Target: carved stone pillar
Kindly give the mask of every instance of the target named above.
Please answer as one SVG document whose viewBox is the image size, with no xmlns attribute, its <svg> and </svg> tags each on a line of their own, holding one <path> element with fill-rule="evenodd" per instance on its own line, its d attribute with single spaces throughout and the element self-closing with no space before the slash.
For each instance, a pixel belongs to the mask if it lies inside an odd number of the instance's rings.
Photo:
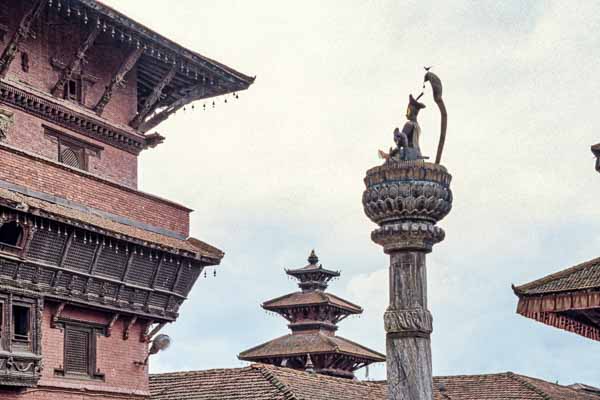
<svg viewBox="0 0 600 400">
<path fill-rule="evenodd" d="M 443 166 L 422 161 L 391 161 L 369 170 L 365 179 L 366 190 L 363 195 L 363 204 L 366 215 L 379 226 L 371 235 L 373 241 L 383 247 L 384 251 L 390 258 L 389 283 L 389 306 L 383 318 L 387 337 L 387 380 L 390 400 L 433 400 L 432 377 L 432 361 L 430 339 L 432 328 L 432 317 L 427 307 L 427 287 L 426 254 L 431 252 L 433 245 L 443 240 L 445 233 L 435 224 L 449 213 L 452 203 L 452 194 L 449 186 L 451 177 Z"/>
</svg>

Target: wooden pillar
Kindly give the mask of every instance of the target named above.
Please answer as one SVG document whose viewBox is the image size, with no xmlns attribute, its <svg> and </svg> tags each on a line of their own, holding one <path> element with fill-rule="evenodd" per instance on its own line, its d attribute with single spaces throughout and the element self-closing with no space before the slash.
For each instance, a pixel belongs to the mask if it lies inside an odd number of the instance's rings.
<svg viewBox="0 0 600 400">
<path fill-rule="evenodd" d="M 145 50 L 142 48 L 137 48 L 130 53 L 125 60 L 106 88 L 102 96 L 94 108 L 94 110 L 98 115 L 102 115 L 104 109 L 110 101 L 115 88 L 122 85 L 128 72 L 134 67 Z"/>
<path fill-rule="evenodd" d="M 389 306 L 384 316 L 384 322 L 386 333 L 388 388 L 391 400 L 433 400 L 432 381 L 432 359 L 430 337 L 432 330 L 432 318 L 427 306 L 427 294 L 426 257 L 424 251 L 396 251 L 390 254 L 389 289 Z"/>
<path fill-rule="evenodd" d="M 388 400 L 433 400 L 432 359 L 430 336 L 432 332 L 432 317 L 427 307 L 427 285 L 426 254 L 432 251 L 433 245 L 442 241 L 446 233 L 435 224 L 450 212 L 452 201 L 450 186 L 451 177 L 443 166 L 422 161 L 410 162 L 387 162 L 368 171 L 365 179 L 366 189 L 363 195 L 363 204 L 366 215 L 380 226 L 371 233 L 371 240 L 383 247 L 385 253 L 389 255 L 389 305 L 384 315 L 384 325 L 386 333 Z"/>
<path fill-rule="evenodd" d="M 62 72 L 60 77 L 51 92 L 54 96 L 58 96 L 61 90 L 63 90 L 66 83 L 73 75 L 76 71 L 81 69 L 81 65 L 84 59 L 86 54 L 93 44 L 101 32 L 100 27 L 96 24 L 93 26 L 85 41 L 82 43 L 74 57 L 64 70 Z"/>
<path fill-rule="evenodd" d="M 29 37 L 31 33 L 32 24 L 39 16 L 46 6 L 47 0 L 38 0 L 33 5 L 25 14 L 21 20 L 17 29 L 12 38 L 5 48 L 0 58 L 0 78 L 5 78 L 11 64 L 15 58 L 21 43 Z"/>
</svg>

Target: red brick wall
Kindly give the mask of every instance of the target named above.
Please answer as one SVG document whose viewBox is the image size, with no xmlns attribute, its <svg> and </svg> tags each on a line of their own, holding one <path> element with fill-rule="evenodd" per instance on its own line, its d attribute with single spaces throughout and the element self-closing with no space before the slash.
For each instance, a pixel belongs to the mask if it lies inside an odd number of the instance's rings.
<svg viewBox="0 0 600 400">
<path fill-rule="evenodd" d="M 0 179 L 18 185 L 25 186 L 33 190 L 58 196 L 91 207 L 185 235 L 189 235 L 189 210 L 170 202 L 92 176 L 84 172 L 80 172 L 58 163 L 36 157 L 0 144 Z"/>
<path fill-rule="evenodd" d="M 76 18 L 66 20 L 53 16 L 49 22 L 45 20 L 45 14 L 42 14 L 42 24 L 39 20 L 35 25 L 37 37 L 29 39 L 22 44 L 21 50 L 29 54 L 29 72 L 24 72 L 21 67 L 20 53 L 10 67 L 8 77 L 27 83 L 47 93 L 53 88 L 60 75 L 60 71 L 56 70 L 48 61 L 53 57 L 65 63 L 70 61 L 81 43 L 87 37 L 86 32 L 82 32 L 80 20 Z M 95 105 L 101 96 L 105 87 L 119 67 L 131 49 L 124 45 L 120 48 L 114 45 L 110 32 L 100 34 L 93 46 L 86 55 L 87 63 L 84 68 L 84 73 L 98 80 L 94 83 L 88 82 L 84 105 L 91 107 Z M 126 78 L 127 86 L 115 90 L 113 97 L 103 116 L 116 123 L 127 124 L 134 116 L 137 109 L 137 100 L 136 73 L 134 68 Z M 0 43 L 0 49 L 3 50 L 6 44 L 11 37 L 25 11 L 25 7 L 30 7 L 32 3 L 19 0 L 2 0 L 9 2 L 12 13 L 9 29 L 11 29 L 4 43 Z M 90 29 L 92 21 L 83 28 Z M 69 26 L 64 22 L 73 22 Z M 50 28 L 47 22 L 52 24 Z"/>
<path fill-rule="evenodd" d="M 9 109 L 15 113 L 14 117 L 15 123 L 6 137 L 5 143 L 54 160 L 58 160 L 58 148 L 55 140 L 45 134 L 45 126 L 52 128 L 59 132 L 64 133 L 81 141 L 103 148 L 97 156 L 89 156 L 88 161 L 88 171 L 94 174 L 114 181 L 132 188 L 137 188 L 137 176 L 138 156 L 84 136 L 33 116 L 4 104 L 4 108 Z"/>
<path fill-rule="evenodd" d="M 7 78 L 19 81 L 47 93 L 53 88 L 59 78 L 61 71 L 53 67 L 49 60 L 55 58 L 66 64 L 71 60 L 85 34 L 81 34 L 78 19 L 72 18 L 73 25 L 65 25 L 64 20 L 50 20 L 54 27 L 51 33 L 46 23 L 35 24 L 37 36 L 22 43 L 21 51 L 29 54 L 29 72 L 23 72 L 21 64 L 20 52 L 10 67 Z M 121 48 L 115 47 L 109 33 L 103 33 L 97 40 L 86 56 L 84 72 L 94 78 L 95 82 L 88 81 L 85 89 L 84 106 L 91 109 L 98 101 L 102 95 L 106 86 L 123 61 L 130 50 L 125 46 Z M 90 171 L 131 187 L 137 187 L 137 156 L 106 144 L 100 144 L 105 148 L 100 158 L 90 160 Z M 9 143 L 50 158 L 56 157 L 55 148 L 43 135 L 42 120 L 17 111 L 15 125 L 8 139 Z M 137 108 L 136 72 L 134 68 L 126 77 L 126 86 L 115 90 L 111 101 L 105 109 L 102 117 L 113 123 L 126 125 L 135 115 Z M 30 7 L 32 3 L 15 0 L 7 0 L 11 11 L 10 29 L 15 29 L 24 11 L 25 6 Z M 6 40 L 0 43 L 0 53 L 4 48 L 14 32 L 10 31 L 6 36 Z M 61 127 L 58 131 L 66 131 L 74 136 L 78 135 Z"/>
</svg>

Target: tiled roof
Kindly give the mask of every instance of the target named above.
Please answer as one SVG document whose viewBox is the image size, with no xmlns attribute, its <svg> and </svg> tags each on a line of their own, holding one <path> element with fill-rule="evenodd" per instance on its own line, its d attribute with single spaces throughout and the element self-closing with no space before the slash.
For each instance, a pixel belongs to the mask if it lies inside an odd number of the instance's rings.
<svg viewBox="0 0 600 400">
<path fill-rule="evenodd" d="M 600 257 L 575 266 L 523 285 L 516 287 L 515 292 L 519 295 L 539 295 L 541 294 L 583 290 L 600 288 Z"/>
<path fill-rule="evenodd" d="M 378 361 L 385 361 L 385 356 L 344 338 L 337 336 L 329 336 L 320 332 L 313 333 L 291 334 L 283 336 L 250 349 L 240 354 L 238 358 L 250 361 L 254 361 L 269 356 L 290 356 L 311 354 L 326 353 L 332 352 L 351 355 L 362 358 Z"/>
<path fill-rule="evenodd" d="M 326 304 L 332 305 L 355 314 L 359 314 L 363 311 L 361 307 L 339 297 L 331 294 L 320 291 L 310 291 L 308 292 L 297 292 L 288 294 L 265 302 L 262 307 L 269 310 L 273 310 L 295 306 Z"/>
<path fill-rule="evenodd" d="M 255 364 L 244 368 L 172 373 L 154 375 L 150 376 L 151 400 L 335 400 L 387 400 L 387 392 L 385 382 L 360 381 L 333 377 L 260 364 Z M 434 377 L 435 400 L 598 400 L 600 397 L 571 388 L 508 372 L 499 374 L 463 376 Z"/>
<path fill-rule="evenodd" d="M 69 224 L 84 225 L 89 225 L 106 231 L 124 239 L 128 237 L 150 243 L 192 253 L 200 257 L 208 257 L 217 263 L 224 256 L 221 251 L 199 240 L 192 238 L 185 240 L 157 233 L 109 219 L 90 210 L 86 212 L 74 208 L 18 193 L 4 188 L 0 188 L 0 204 L 17 207 L 22 210 L 25 206 L 29 213 L 51 217 Z"/>
</svg>

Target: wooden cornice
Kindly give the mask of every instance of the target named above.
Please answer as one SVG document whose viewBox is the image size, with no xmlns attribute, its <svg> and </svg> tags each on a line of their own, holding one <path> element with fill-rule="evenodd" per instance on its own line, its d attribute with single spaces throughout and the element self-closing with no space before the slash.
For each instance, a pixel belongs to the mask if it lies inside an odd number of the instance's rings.
<svg viewBox="0 0 600 400">
<path fill-rule="evenodd" d="M 6 75 L 11 64 L 14 60 L 19 49 L 20 44 L 30 36 L 32 23 L 36 20 L 44 9 L 47 3 L 47 0 L 37 0 L 27 11 L 19 23 L 19 27 L 16 31 L 0 57 L 0 78 L 4 78 Z"/>
<path fill-rule="evenodd" d="M 66 83 L 72 77 L 75 72 L 80 70 L 86 54 L 93 44 L 101 32 L 100 28 L 97 24 L 93 24 L 93 26 L 87 37 L 79 48 L 71 61 L 63 71 L 60 77 L 51 92 L 53 95 L 58 96 L 61 90 L 63 90 Z"/>
<path fill-rule="evenodd" d="M 3 80 L 0 84 L 0 103 L 6 103 L 38 117 L 102 142 L 136 155 L 146 148 L 146 141 L 143 136 L 127 132 L 107 122 L 103 121 L 94 115 L 89 115 L 75 110 L 16 86 Z"/>
<path fill-rule="evenodd" d="M 143 53 L 144 49 L 140 47 L 131 51 L 111 80 L 111 81 L 106 88 L 102 96 L 94 108 L 94 110 L 98 115 L 102 115 L 104 109 L 109 103 L 112 97 L 113 92 L 116 87 L 122 86 L 126 75 L 136 64 Z"/>
<path fill-rule="evenodd" d="M 151 94 L 146 98 L 143 105 L 137 114 L 131 122 L 130 125 L 135 129 L 139 128 L 142 123 L 143 123 L 145 118 L 149 115 L 160 98 L 164 89 L 174 78 L 178 68 L 176 64 L 173 64 L 169 71 L 157 85 L 153 90 Z"/>
</svg>

